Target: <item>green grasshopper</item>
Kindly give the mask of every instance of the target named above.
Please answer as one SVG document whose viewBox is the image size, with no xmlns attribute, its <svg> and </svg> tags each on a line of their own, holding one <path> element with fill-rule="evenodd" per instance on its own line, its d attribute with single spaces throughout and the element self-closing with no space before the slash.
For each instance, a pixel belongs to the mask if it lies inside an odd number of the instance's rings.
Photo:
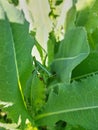
<svg viewBox="0 0 98 130">
<path fill-rule="evenodd" d="M 53 76 L 47 69 L 47 68 L 38 61 L 37 61 L 35 57 L 33 57 L 33 63 L 35 67 L 34 71 L 38 72 L 36 73 L 41 77 L 39 78 L 46 81 L 47 77 L 50 78 Z"/>
</svg>

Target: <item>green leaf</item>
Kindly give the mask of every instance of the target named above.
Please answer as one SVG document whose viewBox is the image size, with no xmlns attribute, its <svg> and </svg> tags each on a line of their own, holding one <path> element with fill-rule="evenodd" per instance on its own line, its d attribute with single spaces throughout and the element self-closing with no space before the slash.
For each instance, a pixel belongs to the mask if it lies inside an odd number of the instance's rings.
<svg viewBox="0 0 98 130">
<path fill-rule="evenodd" d="M 98 14 L 97 16 L 98 12 L 98 1 L 96 0 L 92 0 L 94 1 L 90 0 L 92 1 L 89 7 L 87 7 L 84 9 L 79 11 L 77 15 L 76 24 L 76 25 L 81 26 L 85 26 L 87 31 L 87 32 L 91 33 L 97 28 L 98 24 Z"/>
<path fill-rule="evenodd" d="M 43 106 L 45 104 L 46 92 L 45 83 L 44 85 L 43 79 L 41 79 L 40 75 L 39 77 L 36 71 L 35 69 L 32 75 L 28 81 L 28 84 L 27 84 L 25 96 L 28 109 L 32 115 L 32 116 L 36 116 L 35 115 Z"/>
<path fill-rule="evenodd" d="M 13 104 L 13 105 L 5 109 L 7 112 L 8 117 L 12 119 L 12 121 L 17 122 L 17 121 L 20 115 L 23 122 L 28 118 L 30 119 L 30 118 L 26 109 L 26 104 L 25 102 L 23 93 L 26 86 L 26 82 L 32 71 L 32 64 L 30 56 L 31 56 L 31 50 L 34 43 L 33 39 L 30 36 L 28 32 L 28 27 L 29 27 L 27 22 L 24 18 L 24 16 L 22 12 L 18 10 L 12 5 L 11 5 L 6 1 L 0 0 L 0 100 L 3 102 L 8 102 Z"/>
<path fill-rule="evenodd" d="M 91 75 L 95 73 L 98 73 L 98 29 L 94 29 L 96 30 L 91 34 L 88 34 L 88 38 L 90 46 L 90 53 L 88 57 L 75 68 L 72 73 L 72 79 L 76 79 L 79 80 L 81 78 L 85 77 L 89 75 Z"/>
<path fill-rule="evenodd" d="M 45 63 L 46 52 L 38 42 L 36 42 L 35 45 L 39 53 L 41 60 L 41 61 L 44 65 Z M 33 56 L 35 54 L 36 56 L 35 51 L 32 51 Z"/>
<path fill-rule="evenodd" d="M 94 75 L 92 76 L 87 78 L 79 82 L 75 82 L 75 81 L 69 85 L 63 84 L 55 84 L 55 86 L 52 86 L 52 89 L 48 99 L 47 103 L 44 107 L 44 108 L 43 112 L 39 114 L 36 118 L 36 123 L 43 126 L 47 125 L 48 126 L 54 126 L 54 124 L 60 120 L 65 121 L 66 121 L 67 124 L 70 124 L 75 127 L 75 126 L 79 126 L 78 125 L 86 129 L 95 130 L 97 130 L 98 128 L 98 86 L 98 75 Z M 58 93 L 55 93 L 55 89 L 58 88 Z"/>
<path fill-rule="evenodd" d="M 77 26 L 85 26 L 86 22 L 87 24 L 88 18 L 88 17 L 90 9 L 88 8 L 85 9 L 81 11 L 79 11 L 77 12 L 76 23 Z"/>
<path fill-rule="evenodd" d="M 64 130 L 88 130 L 90 129 L 86 129 L 78 125 L 77 125 L 73 127 L 72 125 L 68 124 L 67 124 Z"/>
<path fill-rule="evenodd" d="M 73 5 L 71 9 L 68 11 L 65 23 L 65 30 L 68 31 L 66 30 L 71 29 L 75 27 L 76 13 L 77 15 L 76 9 L 77 8 Z"/>
<path fill-rule="evenodd" d="M 48 55 L 48 65 L 49 67 L 52 62 L 54 58 L 55 51 L 57 44 L 56 39 L 54 35 L 54 32 L 52 31 L 49 36 L 49 39 L 47 44 L 47 48 L 48 52 L 47 51 Z"/>
<path fill-rule="evenodd" d="M 90 6 L 82 10 L 81 10 L 77 13 L 76 24 L 78 26 L 84 26 L 86 28 L 88 35 L 88 39 L 90 47 L 90 53 L 88 57 L 80 64 L 73 70 L 72 79 L 78 79 L 88 76 L 86 75 L 90 75 L 94 73 L 98 73 L 98 66 L 97 68 L 98 64 L 97 65 L 98 61 L 98 44 L 97 46 L 98 40 L 97 41 L 98 37 L 97 39 L 98 31 L 97 27 L 98 23 L 98 17 L 97 19 L 98 15 L 97 17 L 98 9 L 97 11 L 98 1 L 96 0 L 96 1 L 94 0 L 92 4 L 90 4 Z"/>
<path fill-rule="evenodd" d="M 77 127 L 71 127 L 73 128 L 69 130 L 88 130 L 90 129 L 86 129 L 80 126 L 75 126 Z"/>
<path fill-rule="evenodd" d="M 61 81 L 68 83 L 70 82 L 71 74 L 72 70 L 79 64 L 88 56 L 89 52 L 89 47 L 87 39 L 87 35 L 85 29 L 83 28 L 76 28 L 71 30 L 70 30 L 66 32 L 65 37 L 63 41 L 61 41 L 59 48 L 54 60 L 53 61 L 52 66 L 51 64 L 51 69 L 53 73 L 55 72 L 57 76 L 57 78 Z"/>
</svg>

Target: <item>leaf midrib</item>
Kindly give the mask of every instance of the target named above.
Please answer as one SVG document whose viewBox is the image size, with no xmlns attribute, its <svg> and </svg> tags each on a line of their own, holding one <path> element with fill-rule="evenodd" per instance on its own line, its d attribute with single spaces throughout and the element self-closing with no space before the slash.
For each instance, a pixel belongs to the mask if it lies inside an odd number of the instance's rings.
<svg viewBox="0 0 98 130">
<path fill-rule="evenodd" d="M 98 71 L 96 71 L 88 73 L 78 76 L 72 78 L 71 81 L 75 80 L 79 80 L 86 77 L 91 76 L 95 74 L 98 74 Z"/>
<path fill-rule="evenodd" d="M 83 52 L 85 53 L 79 53 L 78 55 L 71 57 L 64 57 L 56 58 L 52 61 L 54 62 L 58 61 L 58 62 L 66 60 L 73 60 L 79 57 L 84 55 L 85 56 L 89 54 L 88 52 Z"/>
<path fill-rule="evenodd" d="M 13 52 L 14 56 L 15 67 L 16 69 L 16 73 L 18 85 L 22 98 L 25 108 L 27 109 L 26 104 L 23 93 L 21 84 L 20 80 L 18 66 L 17 60 L 16 56 L 17 58 L 15 48 L 15 44 L 12 32 L 11 26 L 9 20 L 7 18 L 8 23 L 7 21 L 9 27 L 9 31 L 11 35 L 12 43 Z M 8 17 L 6 15 L 5 13 L 5 17 Z"/>
<path fill-rule="evenodd" d="M 97 106 L 93 106 L 83 107 L 75 108 L 63 110 L 58 111 L 54 112 L 49 112 L 42 114 L 39 115 L 35 117 L 35 119 L 36 121 L 43 118 L 50 116 L 52 116 L 60 114 L 72 112 L 83 111 L 87 110 L 96 109 L 98 108 L 98 104 Z"/>
</svg>

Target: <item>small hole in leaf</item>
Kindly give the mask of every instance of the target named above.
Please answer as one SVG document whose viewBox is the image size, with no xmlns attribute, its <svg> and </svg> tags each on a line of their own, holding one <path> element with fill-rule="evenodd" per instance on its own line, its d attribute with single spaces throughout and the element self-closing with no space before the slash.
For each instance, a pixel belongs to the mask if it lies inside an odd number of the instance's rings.
<svg viewBox="0 0 98 130">
<path fill-rule="evenodd" d="M 57 130 L 59 130 L 61 128 L 65 128 L 67 124 L 65 121 L 59 120 L 60 121 L 56 122 L 55 126 Z"/>
</svg>

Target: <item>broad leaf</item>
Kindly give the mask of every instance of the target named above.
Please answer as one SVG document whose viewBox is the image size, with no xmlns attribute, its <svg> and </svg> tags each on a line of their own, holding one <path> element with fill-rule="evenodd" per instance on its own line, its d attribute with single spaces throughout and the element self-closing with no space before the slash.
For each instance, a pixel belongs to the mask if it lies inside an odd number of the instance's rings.
<svg viewBox="0 0 98 130">
<path fill-rule="evenodd" d="M 41 113 L 37 116 L 36 117 L 36 123 L 40 124 L 38 125 L 46 126 L 44 125 L 54 126 L 54 124 L 60 120 L 65 121 L 66 121 L 67 124 L 70 124 L 74 126 L 80 126 L 86 129 L 95 130 L 97 130 L 98 128 L 98 75 L 93 75 L 93 76 L 86 78 L 79 82 L 75 82 L 75 81 L 69 85 L 63 84 L 55 84 L 55 86 L 52 86 L 52 89 L 47 102 L 42 113 Z M 56 89 L 59 91 L 55 92 L 55 90 Z"/>
<path fill-rule="evenodd" d="M 87 35 L 85 29 L 83 28 L 76 28 L 71 30 L 70 30 L 66 32 L 64 40 L 61 42 L 57 53 L 54 60 L 53 61 L 51 68 L 53 73 L 55 72 L 59 80 L 64 82 L 69 83 L 71 77 L 71 73 L 74 68 L 82 61 L 88 56 L 89 52 L 89 47 L 87 39 Z"/>
<path fill-rule="evenodd" d="M 72 79 L 78 79 L 88 76 L 86 75 L 91 75 L 95 73 L 98 73 L 98 37 L 97 39 L 98 35 L 98 29 L 96 29 L 92 34 L 88 34 L 88 38 L 90 46 L 91 50 L 90 48 L 90 53 L 88 57 L 80 64 L 74 69 L 72 75 Z"/>
<path fill-rule="evenodd" d="M 87 31 L 87 32 L 91 33 L 97 28 L 98 24 L 98 14 L 97 16 L 98 10 L 98 1 L 96 0 L 90 0 L 93 2 L 90 2 L 92 3 L 88 2 L 89 3 L 91 4 L 89 6 L 82 10 L 78 11 L 76 22 L 76 25 L 81 26 L 81 25 L 86 27 Z"/>
<path fill-rule="evenodd" d="M 28 32 L 28 23 L 25 21 L 23 13 L 15 8 L 13 5 L 8 4 L 8 2 L 6 1 L 0 0 L 0 100 L 3 102 L 9 102 L 13 104 L 13 105 L 5 109 L 7 111 L 8 117 L 12 119 L 13 121 L 17 122 L 17 121 L 20 115 L 21 116 L 23 123 L 27 117 L 28 119 L 29 117 L 29 116 L 26 109 L 26 105 L 24 99 L 23 92 L 26 86 L 26 83 L 29 76 L 32 71 L 32 64 L 30 56 L 31 56 L 31 50 L 34 43 L 33 44 L 33 40 L 30 36 Z"/>
<path fill-rule="evenodd" d="M 98 66 L 97 68 L 98 64 L 97 65 L 98 61 L 98 39 L 97 41 L 98 37 L 97 39 L 98 35 L 98 27 L 97 29 L 98 21 L 98 16 L 96 15 L 98 11 L 97 9 L 98 5 L 98 1 L 97 0 L 92 2 L 96 2 L 94 4 L 90 5 L 90 7 L 83 10 L 79 11 L 76 19 L 76 25 L 79 26 L 84 26 L 86 28 L 88 35 L 88 39 L 90 47 L 90 53 L 87 59 L 86 59 L 79 65 L 75 68 L 73 72 L 72 79 L 79 79 L 88 75 L 90 75 L 94 73 L 98 73 Z"/>
</svg>

